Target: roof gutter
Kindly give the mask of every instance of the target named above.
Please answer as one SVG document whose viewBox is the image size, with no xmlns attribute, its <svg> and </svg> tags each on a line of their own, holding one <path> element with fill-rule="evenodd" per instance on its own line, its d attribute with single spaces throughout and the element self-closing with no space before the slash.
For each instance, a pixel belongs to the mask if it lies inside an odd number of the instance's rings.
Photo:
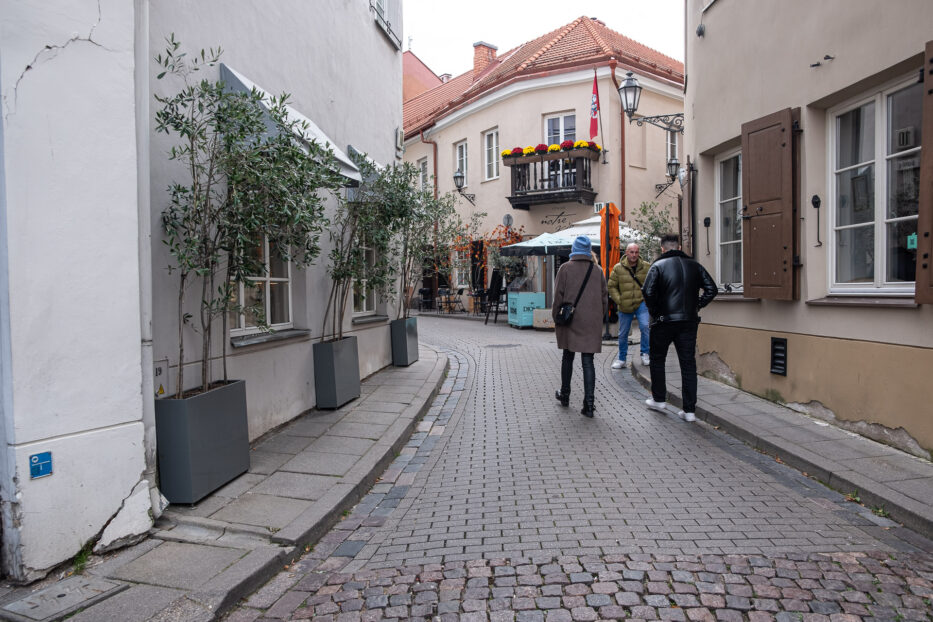
<svg viewBox="0 0 933 622">
<path fill-rule="evenodd" d="M 433 186 L 434 198 L 437 199 L 438 197 L 437 163 L 438 151 L 438 146 L 436 142 L 437 141 L 427 140 L 424 135 L 424 130 L 420 130 L 420 139 L 422 143 L 433 145 L 433 153 L 432 166 L 434 170 L 433 181 Z"/>
<path fill-rule="evenodd" d="M 620 186 L 621 220 L 625 222 L 626 214 L 626 151 L 625 134 L 626 122 L 624 109 L 621 109 L 620 116 Z M 617 92 L 620 86 L 617 80 L 615 72 L 617 64 L 614 59 L 609 62 L 610 75 Z"/>
</svg>

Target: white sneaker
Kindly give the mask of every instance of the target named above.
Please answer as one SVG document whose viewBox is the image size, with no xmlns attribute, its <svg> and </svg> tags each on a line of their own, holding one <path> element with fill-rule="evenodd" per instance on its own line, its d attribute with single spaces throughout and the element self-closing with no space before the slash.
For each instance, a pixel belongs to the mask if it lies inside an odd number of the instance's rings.
<svg viewBox="0 0 933 622">
<path fill-rule="evenodd" d="M 627 367 L 627 362 L 625 361 L 617 360 L 612 363 L 611 368 L 614 369 L 623 369 L 623 368 Z"/>
<path fill-rule="evenodd" d="M 683 419 L 687 422 L 694 422 L 696 418 L 694 413 L 691 413 L 681 410 L 678 412 L 678 416 Z"/>
<path fill-rule="evenodd" d="M 655 410 L 661 412 L 666 412 L 666 402 L 655 402 L 652 398 L 648 398 L 645 402 L 649 409 Z"/>
<path fill-rule="evenodd" d="M 649 366 L 650 364 L 650 358 L 648 354 L 641 354 L 641 360 L 643 365 L 645 366 Z"/>
</svg>

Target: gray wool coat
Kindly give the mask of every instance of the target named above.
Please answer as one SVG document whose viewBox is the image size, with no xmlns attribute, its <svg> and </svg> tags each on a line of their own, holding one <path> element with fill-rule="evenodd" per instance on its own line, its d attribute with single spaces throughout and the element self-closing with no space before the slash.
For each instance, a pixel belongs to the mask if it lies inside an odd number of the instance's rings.
<svg viewBox="0 0 933 622">
<path fill-rule="evenodd" d="M 599 265 L 593 264 L 593 270 L 577 305 L 572 322 L 568 326 L 555 326 L 558 348 L 582 353 L 601 353 L 603 325 L 603 319 L 608 310 L 608 293 L 606 279 Z M 556 316 L 561 305 L 565 302 L 573 303 L 579 291 L 589 265 L 593 263 L 592 258 L 587 256 L 574 256 L 559 269 L 555 282 L 555 292 L 552 308 L 552 317 Z"/>
</svg>

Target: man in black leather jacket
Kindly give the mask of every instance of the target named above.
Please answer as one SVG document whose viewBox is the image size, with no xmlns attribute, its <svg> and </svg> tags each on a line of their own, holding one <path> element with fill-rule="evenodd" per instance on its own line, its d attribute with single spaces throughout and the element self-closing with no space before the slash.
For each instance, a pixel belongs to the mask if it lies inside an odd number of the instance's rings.
<svg viewBox="0 0 933 622">
<path fill-rule="evenodd" d="M 718 290 L 708 272 L 698 263 L 680 250 L 679 237 L 675 234 L 667 234 L 661 237 L 662 255 L 654 262 L 649 270 L 642 289 L 645 301 L 651 316 L 650 366 L 652 395 L 646 402 L 649 408 L 663 412 L 666 410 L 666 391 L 665 360 L 670 344 L 674 344 L 680 364 L 682 379 L 683 409 L 677 414 L 688 422 L 695 420 L 696 395 L 697 391 L 696 350 L 697 330 L 700 319 L 698 311 L 712 301 Z"/>
</svg>

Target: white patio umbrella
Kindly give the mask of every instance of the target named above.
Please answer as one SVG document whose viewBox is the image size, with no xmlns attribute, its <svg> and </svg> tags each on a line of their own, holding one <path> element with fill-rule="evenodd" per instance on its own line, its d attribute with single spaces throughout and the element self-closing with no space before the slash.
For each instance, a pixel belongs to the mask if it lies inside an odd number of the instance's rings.
<svg viewBox="0 0 933 622">
<path fill-rule="evenodd" d="M 528 256 L 557 255 L 568 256 L 574 239 L 583 234 L 589 238 L 594 249 L 598 249 L 600 245 L 600 225 L 601 217 L 597 216 L 572 223 L 570 227 L 554 233 L 543 233 L 534 238 L 500 248 L 500 254 L 507 256 Z M 620 239 L 624 245 L 638 240 L 641 233 L 620 222 Z"/>
</svg>

